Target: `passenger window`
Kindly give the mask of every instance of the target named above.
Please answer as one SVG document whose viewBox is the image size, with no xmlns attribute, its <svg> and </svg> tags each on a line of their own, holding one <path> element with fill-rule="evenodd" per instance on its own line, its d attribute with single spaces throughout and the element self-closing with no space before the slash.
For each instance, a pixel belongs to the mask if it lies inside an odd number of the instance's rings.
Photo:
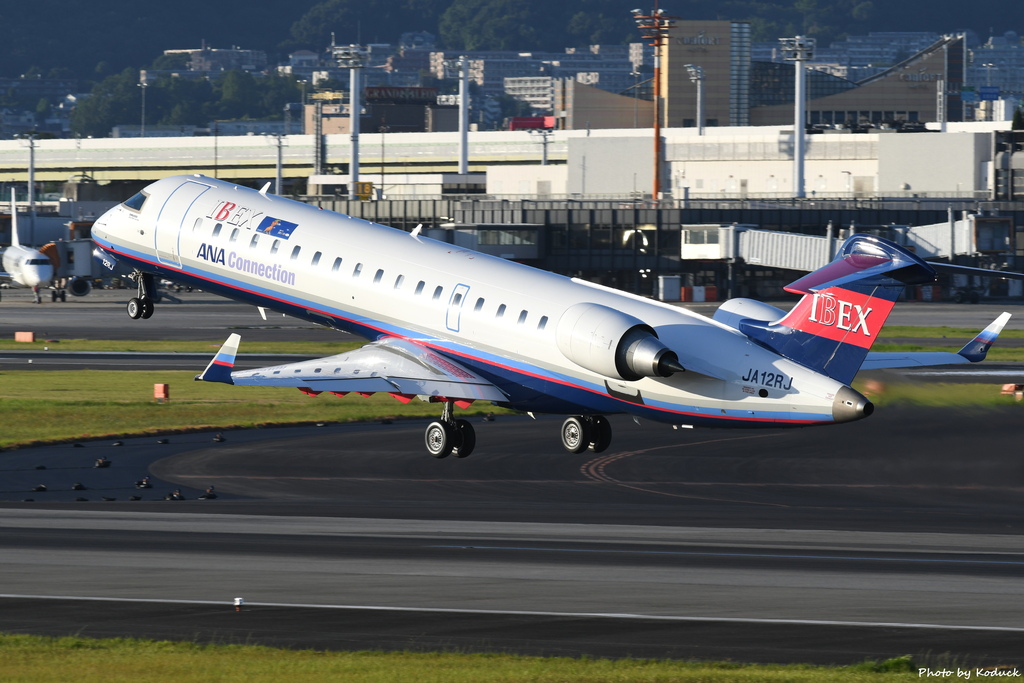
<svg viewBox="0 0 1024 683">
<path fill-rule="evenodd" d="M 280 244 L 280 240 L 275 240 L 272 244 L 270 252 L 271 254 L 275 254 L 278 252 Z"/>
<path fill-rule="evenodd" d="M 301 249 L 301 247 L 297 245 L 293 248 L 293 249 L 290 257 L 292 261 L 297 259 Z"/>
<path fill-rule="evenodd" d="M 546 316 L 542 316 L 538 324 L 537 329 L 540 330 L 544 330 L 546 327 L 548 321 L 548 317 Z"/>
<path fill-rule="evenodd" d="M 233 242 L 237 241 L 238 233 L 239 235 L 239 230 L 238 228 L 234 228 L 230 234 L 229 241 Z"/>
<path fill-rule="evenodd" d="M 339 257 L 335 259 L 331 270 L 335 272 L 339 270 L 342 263 L 342 258 Z"/>
<path fill-rule="evenodd" d="M 453 298 L 452 305 L 457 307 L 461 305 L 463 297 L 463 294 L 460 292 L 455 294 Z"/>
<path fill-rule="evenodd" d="M 395 290 L 401 289 L 402 286 L 404 282 L 404 275 L 399 275 L 396 279 L 394 286 Z"/>
<path fill-rule="evenodd" d="M 258 233 L 254 234 L 250 242 L 250 248 L 253 248 L 257 246 L 259 239 L 259 234 Z"/>
<path fill-rule="evenodd" d="M 322 255 L 322 252 L 316 251 L 312 259 L 311 264 L 312 266 L 316 266 L 318 265 Z"/>
<path fill-rule="evenodd" d="M 384 274 L 384 269 L 378 269 L 375 274 L 373 281 L 374 284 L 379 284 Z"/>
<path fill-rule="evenodd" d="M 483 307 L 485 302 L 484 298 L 480 297 L 482 298 L 478 298 L 474 307 L 474 311 L 477 312 L 481 311 Z"/>
<path fill-rule="evenodd" d="M 357 278 L 360 277 L 361 272 L 362 268 L 362 264 L 361 263 L 357 263 L 354 268 L 352 274 L 353 278 Z"/>
<path fill-rule="evenodd" d="M 437 286 L 434 291 L 432 298 L 434 300 L 439 300 L 443 292 L 443 287 L 441 286 Z"/>
<path fill-rule="evenodd" d="M 528 315 L 528 311 L 522 310 L 517 321 L 517 325 L 523 325 L 526 320 Z"/>
<path fill-rule="evenodd" d="M 496 318 L 500 318 L 499 319 L 503 317 L 506 309 L 506 305 L 502 304 L 498 307 L 498 308 L 496 312 Z"/>
<path fill-rule="evenodd" d="M 422 281 L 419 281 L 415 289 L 415 295 L 421 295 L 425 286 L 425 282 L 421 280 Z"/>
<path fill-rule="evenodd" d="M 212 237 L 218 237 L 222 228 L 222 224 L 220 223 L 216 223 L 212 232 Z"/>
</svg>

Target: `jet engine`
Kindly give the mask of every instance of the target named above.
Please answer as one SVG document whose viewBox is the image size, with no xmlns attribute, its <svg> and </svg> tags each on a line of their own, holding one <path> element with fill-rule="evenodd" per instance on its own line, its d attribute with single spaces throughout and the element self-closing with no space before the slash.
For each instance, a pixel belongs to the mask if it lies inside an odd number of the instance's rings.
<svg viewBox="0 0 1024 683">
<path fill-rule="evenodd" d="M 91 291 L 92 285 L 89 279 L 80 277 L 76 277 L 71 279 L 68 285 L 68 289 L 72 295 L 81 297 L 88 295 Z"/>
<path fill-rule="evenodd" d="M 633 381 L 646 377 L 667 377 L 676 372 L 684 371 L 676 353 L 667 348 L 658 338 L 653 328 L 632 316 L 599 304 L 582 303 L 571 306 L 561 317 L 556 328 L 557 346 L 564 356 L 582 367 L 604 376 Z"/>
</svg>

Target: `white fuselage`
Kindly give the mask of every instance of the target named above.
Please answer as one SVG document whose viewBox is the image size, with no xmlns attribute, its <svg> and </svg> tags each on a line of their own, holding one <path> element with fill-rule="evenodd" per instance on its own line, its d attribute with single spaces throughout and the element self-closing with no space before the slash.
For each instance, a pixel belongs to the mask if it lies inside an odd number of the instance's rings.
<svg viewBox="0 0 1024 683">
<path fill-rule="evenodd" d="M 717 424 L 721 426 L 805 425 L 833 422 L 834 401 L 844 385 L 787 359 L 752 341 L 736 329 L 674 306 L 575 280 L 484 254 L 205 177 L 176 176 L 152 184 L 140 211 L 122 204 L 103 215 L 92 228 L 95 242 L 119 261 L 165 278 L 192 283 L 226 296 L 374 338 L 395 336 L 416 341 L 448 355 L 487 377 L 509 395 L 508 405 L 525 410 L 565 413 L 630 413 L 674 424 Z M 566 356 L 564 315 L 578 305 L 610 309 L 644 322 L 690 372 L 631 380 L 599 373 Z M 593 343 L 599 350 L 603 341 L 595 331 Z"/>
<path fill-rule="evenodd" d="M 46 287 L 52 283 L 54 272 L 52 263 L 49 258 L 35 249 L 17 245 L 6 247 L 3 253 L 2 259 L 3 269 L 11 278 L 14 282 L 27 287 Z"/>
</svg>

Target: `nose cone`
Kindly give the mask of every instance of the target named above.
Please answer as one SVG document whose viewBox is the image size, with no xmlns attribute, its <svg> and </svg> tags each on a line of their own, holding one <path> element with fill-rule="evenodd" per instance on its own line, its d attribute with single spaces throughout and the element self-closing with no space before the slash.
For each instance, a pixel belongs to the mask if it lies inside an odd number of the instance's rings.
<svg viewBox="0 0 1024 683">
<path fill-rule="evenodd" d="M 37 285 L 43 287 L 49 286 L 53 282 L 54 273 L 52 265 L 39 265 L 37 266 L 30 266 L 26 275 L 26 280 L 30 283 L 29 286 L 33 286 Z"/>
<path fill-rule="evenodd" d="M 848 386 L 844 386 L 837 393 L 833 402 L 832 414 L 835 422 L 848 422 L 862 419 L 871 415 L 875 406 L 865 397 Z"/>
</svg>

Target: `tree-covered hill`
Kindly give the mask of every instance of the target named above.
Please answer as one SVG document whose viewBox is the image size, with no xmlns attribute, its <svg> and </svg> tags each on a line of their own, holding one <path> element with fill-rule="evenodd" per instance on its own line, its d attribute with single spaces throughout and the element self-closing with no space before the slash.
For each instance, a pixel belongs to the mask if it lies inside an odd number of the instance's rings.
<svg viewBox="0 0 1024 683">
<path fill-rule="evenodd" d="M 434 34 L 445 49 L 536 50 L 558 51 L 567 46 L 635 41 L 639 38 L 629 15 L 634 6 L 648 10 L 652 4 L 628 0 L 307 0 L 284 2 L 264 0 L 97 0 L 74 4 L 61 0 L 0 0 L 0 77 L 16 77 L 30 71 L 45 76 L 61 76 L 91 79 L 149 65 L 165 49 L 198 47 L 204 41 L 213 47 L 240 47 L 267 51 L 275 61 L 296 48 L 320 50 L 334 37 L 338 44 L 379 42 L 396 43 L 403 32 L 424 31 Z M 1024 32 L 1024 3 L 990 0 L 968 3 L 957 0 L 934 0 L 926 6 L 910 3 L 884 3 L 880 0 L 660 0 L 665 13 L 687 19 L 751 20 L 758 41 L 803 32 L 825 44 L 844 35 L 880 31 L 931 31 L 943 33 L 970 29 L 983 37 L 1011 30 Z"/>
</svg>

